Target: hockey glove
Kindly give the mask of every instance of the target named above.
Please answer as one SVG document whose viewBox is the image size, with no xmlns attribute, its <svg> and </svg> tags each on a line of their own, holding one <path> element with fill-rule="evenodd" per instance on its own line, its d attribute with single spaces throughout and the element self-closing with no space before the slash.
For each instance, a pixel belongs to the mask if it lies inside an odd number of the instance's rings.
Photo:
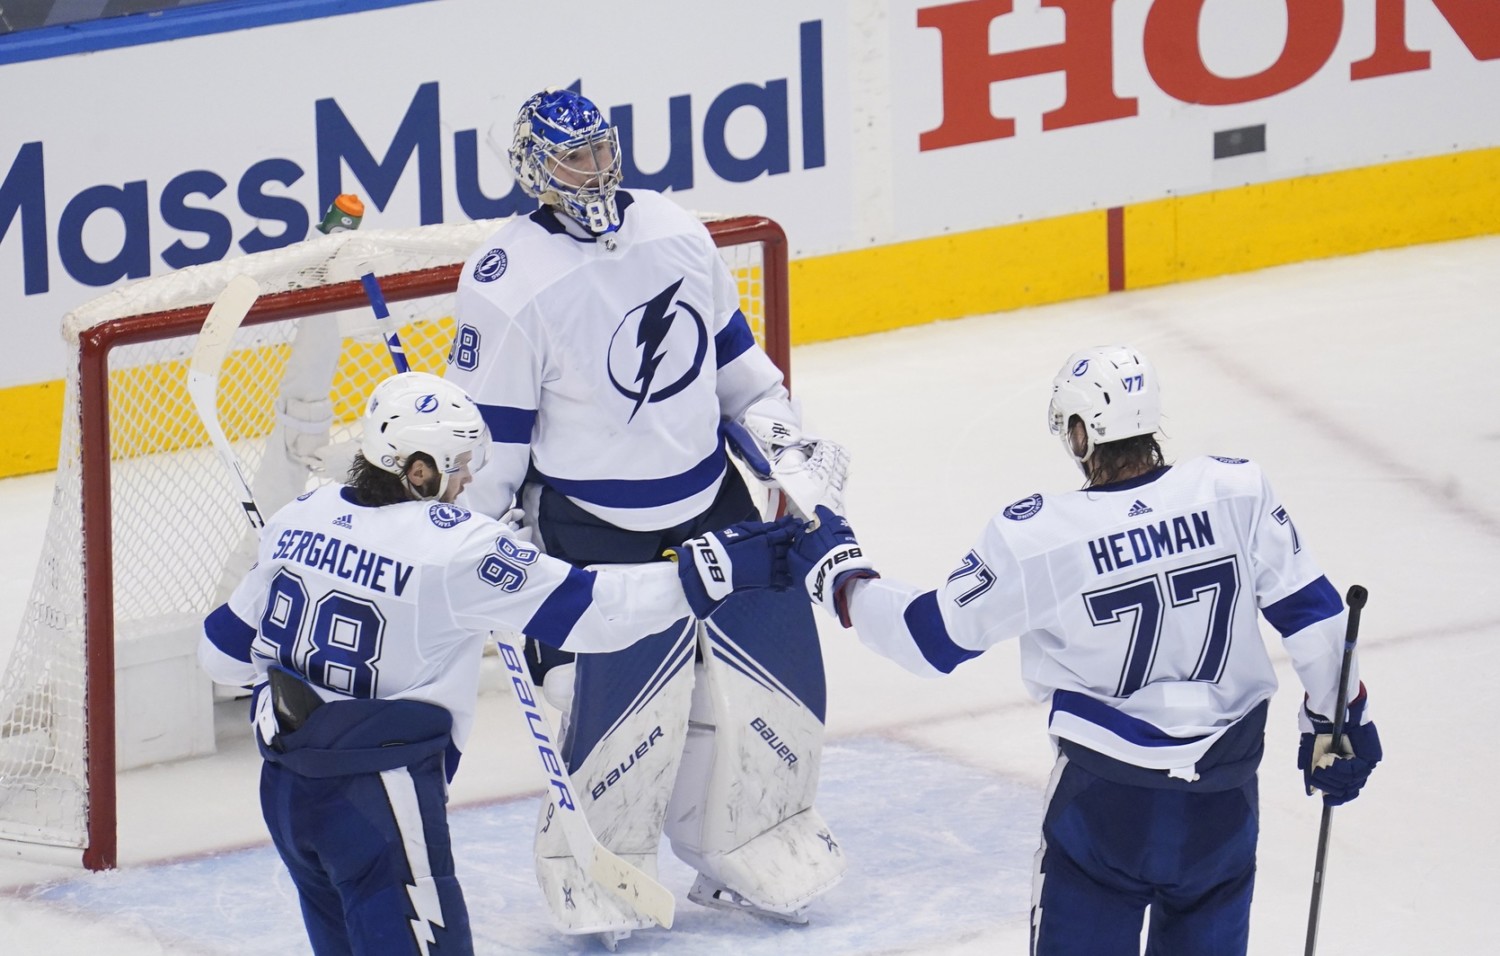
<svg viewBox="0 0 1500 956">
<path fill-rule="evenodd" d="M 733 591 L 752 588 L 787 589 L 792 583 L 787 564 L 787 554 L 797 523 L 795 519 L 788 517 L 773 523 L 749 521 L 692 539 L 665 553 L 675 562 L 689 606 L 697 618 L 706 619 Z"/>
<path fill-rule="evenodd" d="M 803 518 L 811 518 L 817 505 L 824 505 L 834 512 L 842 512 L 851 454 L 844 447 L 832 441 L 805 435 L 798 424 L 795 410 L 783 399 L 765 399 L 745 412 L 743 422 L 726 419 L 722 424 L 723 435 L 731 452 L 764 484 L 781 493 L 794 513 Z"/>
<path fill-rule="evenodd" d="M 850 627 L 847 587 L 857 580 L 876 578 L 880 576 L 865 556 L 846 519 L 819 504 L 815 510 L 815 518 L 798 531 L 787 558 L 793 578 L 801 581 L 812 601 L 837 618 L 844 627 Z"/>
<path fill-rule="evenodd" d="M 1367 699 L 1362 684 L 1359 696 L 1348 707 L 1339 754 L 1330 753 L 1333 727 L 1331 720 L 1308 710 L 1305 702 L 1298 720 L 1302 731 L 1297 758 L 1297 767 L 1302 770 L 1309 795 L 1316 789 L 1323 792 L 1323 801 L 1326 806 L 1338 806 L 1353 800 L 1359 793 L 1383 755 L 1378 733 L 1374 723 L 1365 719 Z"/>
</svg>

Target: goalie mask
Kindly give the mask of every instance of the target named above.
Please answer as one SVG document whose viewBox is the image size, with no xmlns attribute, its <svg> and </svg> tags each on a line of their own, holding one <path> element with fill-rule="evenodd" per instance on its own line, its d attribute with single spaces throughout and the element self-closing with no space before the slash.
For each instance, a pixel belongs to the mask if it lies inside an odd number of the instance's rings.
<svg viewBox="0 0 1500 956">
<path fill-rule="evenodd" d="M 570 90 L 550 89 L 532 96 L 521 108 L 515 122 L 512 141 L 508 154 L 512 169 L 524 193 L 544 204 L 555 207 L 596 235 L 616 230 L 620 221 L 615 195 L 621 180 L 621 160 L 617 131 L 608 123 L 595 105 L 588 99 Z"/>
<path fill-rule="evenodd" d="M 435 498 L 443 498 L 452 477 L 467 467 L 471 473 L 482 465 L 490 437 L 478 407 L 461 388 L 437 376 L 419 371 L 396 374 L 380 383 L 370 396 L 363 421 L 362 454 L 371 465 L 404 478 L 408 460 L 419 451 L 432 458 L 441 477 Z"/>
<path fill-rule="evenodd" d="M 1055 376 L 1049 412 L 1049 429 L 1060 438 L 1069 455 L 1082 466 L 1093 455 L 1096 445 L 1156 432 L 1160 419 L 1160 393 L 1153 366 L 1139 353 L 1129 346 L 1109 346 L 1085 349 L 1074 353 Z M 1084 424 L 1087 445 L 1081 457 L 1074 449 L 1069 434 L 1069 423 L 1075 415 Z"/>
</svg>

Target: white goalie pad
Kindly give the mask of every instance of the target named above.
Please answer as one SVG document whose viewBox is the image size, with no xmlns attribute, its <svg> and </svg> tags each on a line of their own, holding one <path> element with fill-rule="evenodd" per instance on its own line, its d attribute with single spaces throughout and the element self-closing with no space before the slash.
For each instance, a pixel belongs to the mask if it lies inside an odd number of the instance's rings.
<svg viewBox="0 0 1500 956">
<path fill-rule="evenodd" d="M 824 731 L 821 721 L 765 670 L 710 621 L 705 628 L 702 663 L 682 765 L 665 826 L 676 856 L 738 893 L 755 906 L 770 913 L 793 914 L 836 884 L 847 868 L 845 854 L 812 804 L 816 792 Z"/>
<path fill-rule="evenodd" d="M 663 822 L 682 755 L 693 691 L 694 669 L 691 663 L 698 622 L 683 622 L 684 631 L 634 701 L 630 701 L 571 774 L 579 806 L 601 845 L 654 878 Z M 537 878 L 555 925 L 566 934 L 623 932 L 656 925 L 588 878 L 572 854 L 560 828 L 551 824 L 558 811 L 555 793 L 548 792 L 540 809 L 534 846 Z M 574 700 L 570 723 L 579 722 L 580 709 L 597 704 L 586 699 Z M 588 693 L 585 680 L 579 679 L 579 693 Z"/>
</svg>

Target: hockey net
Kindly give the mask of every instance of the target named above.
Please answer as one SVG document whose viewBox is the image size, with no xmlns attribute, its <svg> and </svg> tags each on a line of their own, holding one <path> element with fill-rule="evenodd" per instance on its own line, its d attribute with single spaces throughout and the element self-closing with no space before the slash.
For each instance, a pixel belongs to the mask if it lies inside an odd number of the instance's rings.
<svg viewBox="0 0 1500 956">
<path fill-rule="evenodd" d="M 185 380 L 196 337 L 212 301 L 234 275 L 251 275 L 264 290 L 239 330 L 220 375 L 219 416 L 266 515 L 306 488 L 340 478 L 308 451 L 353 443 L 353 426 L 370 391 L 392 369 L 380 334 L 395 323 L 413 369 L 441 374 L 453 332 L 452 299 L 462 262 L 500 223 L 483 221 L 406 230 L 321 234 L 284 248 L 190 268 L 122 286 L 69 314 L 62 325 L 71 351 L 57 476 L 43 549 L 19 635 L 0 683 L 0 846 L 17 855 L 80 857 L 89 869 L 111 868 L 117 857 L 115 774 L 131 766 L 213 751 L 211 701 L 206 741 L 165 757 L 126 738 L 152 736 L 151 718 L 130 712 L 140 700 L 116 701 L 117 666 L 139 646 L 168 644 L 193 670 L 193 678 L 169 693 L 198 700 L 213 691 L 189 657 L 203 620 L 252 560 L 254 539 L 232 488 L 189 399 Z M 704 218 L 739 284 L 744 313 L 774 361 L 788 371 L 786 244 L 780 226 L 762 217 Z M 392 314 L 377 325 L 358 278 L 371 271 L 379 277 Z"/>
</svg>

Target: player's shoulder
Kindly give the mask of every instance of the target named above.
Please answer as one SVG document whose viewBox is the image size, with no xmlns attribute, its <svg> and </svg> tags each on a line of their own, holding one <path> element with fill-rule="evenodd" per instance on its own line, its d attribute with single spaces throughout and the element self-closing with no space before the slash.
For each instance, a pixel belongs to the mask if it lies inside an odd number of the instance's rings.
<svg viewBox="0 0 1500 956">
<path fill-rule="evenodd" d="M 460 287 L 503 305 L 508 302 L 518 306 L 578 266 L 575 242 L 545 227 L 538 219 L 545 211 L 509 218 L 468 257 L 460 277 Z"/>
<path fill-rule="evenodd" d="M 702 220 L 667 196 L 654 190 L 633 189 L 620 193 L 625 205 L 623 214 L 628 228 L 643 238 L 653 238 L 676 235 L 687 235 L 708 242 L 712 241 Z"/>
<path fill-rule="evenodd" d="M 1173 465 L 1172 471 L 1178 480 L 1187 480 L 1212 483 L 1221 489 L 1252 492 L 1259 489 L 1264 479 L 1260 464 L 1250 459 L 1234 456 L 1212 455 L 1202 455 Z"/>
</svg>

